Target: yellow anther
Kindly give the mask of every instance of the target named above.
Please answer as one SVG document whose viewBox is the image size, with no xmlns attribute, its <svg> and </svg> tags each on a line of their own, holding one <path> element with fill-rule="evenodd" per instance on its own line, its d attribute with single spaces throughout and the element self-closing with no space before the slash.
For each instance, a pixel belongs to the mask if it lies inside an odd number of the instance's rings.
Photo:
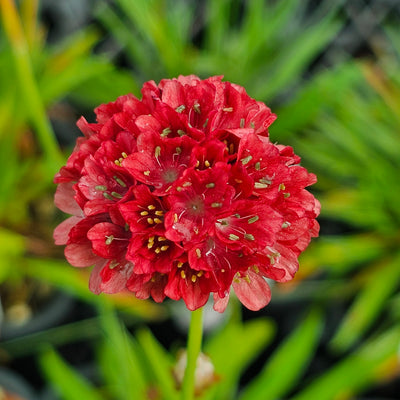
<svg viewBox="0 0 400 400">
<path fill-rule="evenodd" d="M 108 236 L 106 236 L 105 244 L 108 245 L 110 245 L 114 239 L 114 236 L 112 235 Z"/>
<path fill-rule="evenodd" d="M 178 222 L 178 216 L 175 212 L 174 217 L 174 221 L 175 223 Z"/>
<path fill-rule="evenodd" d="M 261 183 L 259 182 L 255 182 L 254 186 L 256 190 L 257 189 L 263 189 L 268 188 L 268 184 Z"/>
<path fill-rule="evenodd" d="M 150 242 L 154 242 L 155 236 L 152 236 L 148 238 L 149 243 Z"/>
<path fill-rule="evenodd" d="M 232 112 L 233 111 L 233 107 L 226 107 L 222 109 L 224 112 Z"/>
<path fill-rule="evenodd" d="M 184 279 L 186 278 L 186 275 L 184 270 L 182 270 L 181 273 L 181 278 Z"/>
<path fill-rule="evenodd" d="M 201 258 L 201 250 L 198 248 L 197 247 L 195 251 L 198 258 Z"/>
<path fill-rule="evenodd" d="M 149 241 L 147 245 L 147 248 L 150 249 L 153 247 L 154 243 L 155 242 L 151 242 Z"/>
<path fill-rule="evenodd" d="M 155 149 L 155 157 L 157 158 L 159 157 L 161 152 L 161 148 L 160 146 L 156 146 Z"/>
<path fill-rule="evenodd" d="M 159 254 L 161 251 L 160 247 L 158 247 L 154 250 L 156 254 Z"/>
<path fill-rule="evenodd" d="M 168 240 L 166 238 L 162 236 L 158 236 L 157 240 L 160 242 Z"/>
<path fill-rule="evenodd" d="M 127 158 L 129 156 L 124 152 L 121 153 L 121 154 L 123 158 Z"/>
<path fill-rule="evenodd" d="M 254 271 L 258 274 L 260 272 L 259 269 L 257 265 L 253 265 L 253 267 L 252 267 Z"/>
<path fill-rule="evenodd" d="M 253 241 L 255 240 L 254 236 L 251 234 L 246 233 L 244 236 L 245 239 Z"/>
<path fill-rule="evenodd" d="M 139 213 L 141 214 L 139 215 L 143 216 L 147 216 L 149 214 L 148 211 L 143 211 Z"/>
<path fill-rule="evenodd" d="M 153 205 L 148 205 L 148 209 L 150 210 L 154 210 L 156 207 Z"/>
<path fill-rule="evenodd" d="M 207 168 L 210 167 L 211 164 L 210 163 L 207 159 L 206 161 L 205 159 L 204 164 Z"/>
<path fill-rule="evenodd" d="M 222 203 L 216 202 L 215 202 L 211 204 L 211 207 L 214 208 L 218 208 L 222 207 Z"/>
<path fill-rule="evenodd" d="M 240 128 L 244 128 L 245 124 L 245 120 L 246 119 L 242 118 L 240 120 Z"/>
<path fill-rule="evenodd" d="M 201 105 L 197 103 L 196 102 L 193 106 L 194 111 L 199 114 L 201 113 L 200 106 Z"/>
<path fill-rule="evenodd" d="M 214 188 L 215 187 L 215 183 L 209 182 L 211 183 L 209 183 L 205 185 L 207 189 L 208 188 Z"/>
<path fill-rule="evenodd" d="M 195 283 L 197 279 L 196 275 L 192 275 L 191 277 L 191 281 L 194 283 Z"/>
<path fill-rule="evenodd" d="M 242 278 L 248 283 L 250 283 L 250 279 L 248 275 L 246 275 L 246 276 Z"/>
<path fill-rule="evenodd" d="M 180 261 L 179 261 L 177 265 L 177 268 L 181 268 L 182 267 L 184 263 Z"/>
<path fill-rule="evenodd" d="M 284 183 L 281 183 L 278 188 L 278 190 L 283 190 L 281 191 L 285 190 L 285 186 Z"/>
<path fill-rule="evenodd" d="M 121 166 L 121 162 L 120 161 L 116 159 L 114 162 L 117 166 Z M 150 174 L 150 171 L 149 172 Z"/>
<path fill-rule="evenodd" d="M 150 171 L 148 170 L 146 171 L 145 171 L 142 173 L 146 176 L 149 176 L 150 175 Z"/>
<path fill-rule="evenodd" d="M 251 224 L 259 220 L 259 215 L 258 217 L 257 215 L 253 217 L 248 219 L 248 224 Z"/>
<path fill-rule="evenodd" d="M 170 247 L 167 245 L 165 245 L 161 247 L 161 251 L 165 251 Z"/>
<path fill-rule="evenodd" d="M 256 162 L 255 164 L 255 168 L 256 170 L 260 170 L 261 166 L 260 162 Z"/>
<path fill-rule="evenodd" d="M 232 240 L 239 240 L 239 236 L 236 235 L 231 233 L 230 235 L 229 233 L 229 239 Z"/>
<path fill-rule="evenodd" d="M 151 218 L 147 218 L 147 222 L 150 224 L 153 224 L 154 222 L 155 221 Z"/>
<path fill-rule="evenodd" d="M 162 220 L 156 217 L 156 219 L 155 217 L 153 221 L 157 224 L 163 223 L 162 222 Z"/>
<path fill-rule="evenodd" d="M 197 274 L 197 275 L 199 278 L 205 273 L 203 271 L 199 271 Z"/>
<path fill-rule="evenodd" d="M 159 216 L 163 216 L 164 214 L 164 212 L 160 210 L 156 210 L 158 211 L 155 211 L 155 215 Z"/>
</svg>

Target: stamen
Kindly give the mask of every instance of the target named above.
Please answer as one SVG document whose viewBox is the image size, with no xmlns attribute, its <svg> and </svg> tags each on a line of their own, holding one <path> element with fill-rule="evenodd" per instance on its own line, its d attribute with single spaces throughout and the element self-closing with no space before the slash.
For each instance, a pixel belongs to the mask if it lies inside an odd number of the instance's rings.
<svg viewBox="0 0 400 400">
<path fill-rule="evenodd" d="M 197 247 L 195 251 L 198 258 L 201 258 L 201 250 L 198 248 Z"/>
<path fill-rule="evenodd" d="M 197 279 L 196 275 L 192 275 L 191 280 L 194 284 L 195 283 Z"/>
<path fill-rule="evenodd" d="M 153 205 L 148 205 L 148 209 L 150 210 L 154 210 L 156 207 Z"/>
<path fill-rule="evenodd" d="M 279 192 L 281 189 L 282 191 L 285 190 L 285 186 L 284 183 L 281 183 L 278 188 Z"/>
<path fill-rule="evenodd" d="M 120 161 L 117 159 L 115 160 L 114 161 L 114 162 L 116 165 L 121 167 L 122 166 Z"/>
<path fill-rule="evenodd" d="M 159 254 L 161 251 L 160 247 L 158 247 L 154 250 L 156 254 Z"/>
<path fill-rule="evenodd" d="M 166 238 L 162 236 L 158 236 L 158 239 L 156 239 L 160 242 L 168 240 Z"/>
<path fill-rule="evenodd" d="M 175 223 L 178 222 L 178 216 L 175 212 L 174 217 L 174 221 Z"/>
<path fill-rule="evenodd" d="M 211 207 L 214 208 L 218 208 L 222 207 L 222 203 L 215 202 L 211 204 Z"/>
<path fill-rule="evenodd" d="M 194 111 L 199 114 L 201 113 L 200 106 L 201 105 L 197 103 L 196 102 L 193 106 Z"/>
<path fill-rule="evenodd" d="M 143 211 L 139 213 L 141 214 L 139 215 L 143 216 L 147 216 L 149 214 L 148 211 Z"/>
<path fill-rule="evenodd" d="M 214 188 L 215 187 L 215 183 L 209 182 L 211 183 L 206 184 L 206 188 Z"/>
<path fill-rule="evenodd" d="M 255 128 L 255 124 L 256 123 L 252 122 L 251 121 L 250 126 L 253 130 Z"/>
<path fill-rule="evenodd" d="M 182 105 L 178 106 L 175 110 L 176 112 L 181 113 L 185 110 L 186 106 L 185 108 L 185 105 Z"/>
<path fill-rule="evenodd" d="M 257 265 L 253 265 L 252 267 L 254 271 L 258 274 L 260 272 L 258 266 Z"/>
<path fill-rule="evenodd" d="M 248 275 L 246 275 L 246 276 L 242 278 L 248 283 L 250 283 L 250 279 Z"/>
<path fill-rule="evenodd" d="M 288 193 L 284 193 L 284 198 L 286 198 L 290 197 L 290 193 L 286 192 Z"/>
<path fill-rule="evenodd" d="M 232 240 L 239 240 L 239 236 L 236 235 L 231 233 L 230 235 L 229 233 L 229 239 Z"/>
<path fill-rule="evenodd" d="M 154 243 L 155 242 L 151 242 L 149 241 L 147 245 L 147 248 L 150 249 L 153 247 Z"/>
<path fill-rule="evenodd" d="M 261 167 L 260 162 L 256 162 L 255 164 L 255 168 L 256 170 L 260 170 Z"/>
<path fill-rule="evenodd" d="M 181 278 L 184 279 L 186 278 L 186 275 L 184 270 L 182 270 L 181 273 Z"/>
<path fill-rule="evenodd" d="M 111 195 L 106 192 L 103 192 L 103 197 L 107 199 L 108 200 L 114 201 L 114 198 L 110 196 Z"/>
<path fill-rule="evenodd" d="M 163 216 L 164 214 L 165 213 L 161 210 L 157 210 L 156 212 L 155 210 L 155 215 L 159 216 Z"/>
<path fill-rule="evenodd" d="M 178 155 L 182 153 L 182 149 L 180 147 L 176 147 L 176 152 Z"/>
<path fill-rule="evenodd" d="M 119 265 L 119 264 L 120 263 L 115 260 L 114 260 L 109 264 L 108 268 L 109 266 L 109 269 L 113 269 Z"/>
<path fill-rule="evenodd" d="M 116 182 L 123 187 L 127 187 L 127 186 L 124 181 L 123 181 L 119 178 L 116 176 L 113 177 Z"/>
<path fill-rule="evenodd" d="M 203 126 L 203 128 L 207 128 L 206 127 L 208 123 L 208 118 L 207 118 L 204 123 Z"/>
<path fill-rule="evenodd" d="M 172 132 L 171 128 L 167 127 L 168 128 L 164 128 L 160 136 L 164 137 L 168 136 L 168 134 Z"/>
<path fill-rule="evenodd" d="M 197 273 L 197 277 L 201 278 L 200 277 L 204 274 L 204 271 L 200 271 Z"/>
<path fill-rule="evenodd" d="M 120 199 L 124 197 L 120 194 L 114 191 L 110 193 L 112 194 L 111 195 L 116 198 L 119 198 Z"/>
<path fill-rule="evenodd" d="M 181 268 L 182 267 L 184 263 L 180 261 L 179 261 L 177 265 L 177 268 Z"/>
<path fill-rule="evenodd" d="M 249 219 L 248 219 L 247 223 L 248 221 L 248 224 L 251 224 L 257 221 L 258 221 L 259 217 L 258 215 L 255 216 Z"/>
<path fill-rule="evenodd" d="M 240 128 L 244 128 L 245 124 L 245 120 L 246 119 L 242 118 L 240 120 Z"/>
<path fill-rule="evenodd" d="M 207 159 L 206 161 L 205 159 L 204 164 L 207 168 L 210 167 L 211 164 L 210 163 Z"/>
<path fill-rule="evenodd" d="M 155 219 L 154 217 L 154 221 L 157 225 L 158 224 L 162 223 L 162 219 L 161 221 L 160 219 L 156 217 Z"/>
<path fill-rule="evenodd" d="M 188 187 L 192 185 L 192 183 L 188 181 L 186 182 L 185 182 L 181 185 L 184 187 Z"/>
<path fill-rule="evenodd" d="M 251 161 L 253 157 L 250 155 L 242 159 L 241 160 L 242 164 L 245 165 Z"/>
<path fill-rule="evenodd" d="M 256 183 L 254 185 L 255 189 L 263 189 L 268 188 L 269 185 L 267 184 L 262 183 L 258 182 L 254 182 Z"/>
<path fill-rule="evenodd" d="M 106 236 L 105 244 L 108 245 L 110 245 L 114 239 L 114 236 L 112 235 L 108 236 Z"/>
<path fill-rule="evenodd" d="M 160 146 L 156 146 L 155 149 L 155 158 L 158 158 L 159 157 L 161 152 L 161 148 Z"/>
<path fill-rule="evenodd" d="M 184 130 L 178 129 L 177 131 L 178 135 L 182 137 L 182 136 L 186 135 L 186 132 Z"/>
<path fill-rule="evenodd" d="M 291 223 L 287 221 L 286 221 L 282 224 L 282 228 L 284 229 L 290 227 Z"/>
<path fill-rule="evenodd" d="M 121 154 L 123 158 L 127 158 L 129 156 L 124 152 L 121 153 Z"/>
<path fill-rule="evenodd" d="M 149 176 L 150 175 L 150 171 L 148 170 L 146 171 L 145 171 L 142 173 L 146 176 Z"/>
<path fill-rule="evenodd" d="M 224 112 L 232 112 L 233 111 L 233 107 L 226 107 L 222 109 Z"/>
<path fill-rule="evenodd" d="M 102 185 L 99 185 L 95 186 L 95 189 L 100 191 L 104 191 L 107 190 L 107 186 Z"/>
<path fill-rule="evenodd" d="M 161 251 L 166 251 L 169 247 L 169 245 L 165 245 L 161 247 Z"/>
<path fill-rule="evenodd" d="M 254 236 L 251 234 L 246 233 L 244 236 L 245 239 L 253 241 L 255 240 Z"/>
<path fill-rule="evenodd" d="M 147 218 L 147 222 L 150 224 L 154 224 L 154 220 L 151 218 Z"/>
</svg>

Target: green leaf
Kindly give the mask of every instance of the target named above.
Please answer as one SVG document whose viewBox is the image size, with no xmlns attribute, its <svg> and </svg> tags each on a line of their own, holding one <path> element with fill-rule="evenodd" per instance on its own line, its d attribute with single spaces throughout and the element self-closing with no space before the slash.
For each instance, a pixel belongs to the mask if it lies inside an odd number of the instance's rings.
<svg viewBox="0 0 400 400">
<path fill-rule="evenodd" d="M 327 400 L 346 398 L 351 398 L 361 391 L 371 386 L 382 378 L 382 372 L 388 364 L 397 356 L 399 344 L 400 330 L 400 326 L 398 325 L 363 344 L 361 348 L 351 354 L 343 360 L 335 364 L 328 372 L 317 378 L 303 390 L 291 398 L 291 400 L 308 400 L 312 399 Z"/>
<path fill-rule="evenodd" d="M 178 400 L 179 396 L 175 386 L 175 382 L 172 373 L 172 369 L 174 364 L 174 360 L 170 354 L 164 349 L 148 329 L 142 329 L 137 332 L 136 337 L 139 344 L 146 358 L 146 362 L 150 368 L 153 376 L 152 382 L 155 383 L 165 399 L 170 400 Z"/>
<path fill-rule="evenodd" d="M 363 273 L 363 279 L 365 283 L 350 308 L 339 327 L 331 343 L 332 347 L 336 350 L 343 351 L 347 350 L 350 346 L 357 342 L 381 313 L 391 295 L 396 289 L 400 281 L 400 252 L 392 260 L 380 262 L 368 271 Z"/>
<path fill-rule="evenodd" d="M 48 349 L 41 354 L 40 359 L 40 363 L 45 376 L 60 395 L 63 400 L 74 400 L 78 399 L 93 400 L 104 400 L 95 389 L 84 377 L 79 374 L 69 365 L 52 349 Z"/>
<path fill-rule="evenodd" d="M 110 306 L 104 305 L 101 309 L 100 317 L 104 333 L 105 339 L 100 352 L 100 358 L 104 380 L 108 385 L 110 390 L 115 394 L 115 398 L 121 400 L 140 399 L 145 398 L 145 394 L 147 389 L 147 381 L 145 376 L 139 349 L 137 344 L 134 340 L 123 327 L 113 312 Z"/>
<path fill-rule="evenodd" d="M 312 310 L 299 325 L 294 331 L 275 351 L 265 365 L 263 369 L 260 373 L 244 390 L 239 400 L 270 400 L 281 398 L 293 388 L 305 371 L 314 353 L 322 331 L 322 317 L 320 312 L 316 310 Z"/>
<path fill-rule="evenodd" d="M 227 323 L 225 327 L 214 336 L 208 340 L 205 346 L 205 352 L 210 356 L 215 368 L 216 374 L 220 376 L 221 380 L 215 390 L 214 398 L 220 400 L 233 398 L 236 391 L 240 376 L 247 366 L 272 339 L 275 331 L 273 323 L 269 319 L 263 318 L 259 318 L 243 323 L 239 321 L 232 319 Z"/>
</svg>

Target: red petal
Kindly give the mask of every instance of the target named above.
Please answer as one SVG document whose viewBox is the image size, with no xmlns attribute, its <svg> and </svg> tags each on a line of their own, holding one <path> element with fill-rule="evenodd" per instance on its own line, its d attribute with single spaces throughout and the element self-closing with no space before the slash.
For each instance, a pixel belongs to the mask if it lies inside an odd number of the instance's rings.
<svg viewBox="0 0 400 400">
<path fill-rule="evenodd" d="M 269 302 L 271 297 L 271 293 L 270 288 L 266 280 L 261 276 L 253 271 L 249 270 L 246 278 L 239 278 L 238 282 L 234 279 L 232 285 L 235 292 L 238 298 L 245 307 L 253 311 L 257 311 L 266 306 Z"/>
</svg>

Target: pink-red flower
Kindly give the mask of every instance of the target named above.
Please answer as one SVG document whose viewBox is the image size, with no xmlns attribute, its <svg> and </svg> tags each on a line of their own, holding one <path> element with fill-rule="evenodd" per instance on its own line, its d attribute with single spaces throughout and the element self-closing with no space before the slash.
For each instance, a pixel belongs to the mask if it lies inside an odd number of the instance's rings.
<svg viewBox="0 0 400 400">
<path fill-rule="evenodd" d="M 316 182 L 316 177 L 299 165 L 300 159 L 291 148 L 271 143 L 267 130 L 276 117 L 266 105 L 249 97 L 244 88 L 215 77 L 204 80 L 192 75 L 161 81 L 158 86 L 152 81 L 144 83 L 141 101 L 132 95 L 120 96 L 115 102 L 102 105 L 95 110 L 97 123 L 89 123 L 82 117 L 77 123 L 83 134 L 65 165 L 55 177 L 56 188 L 55 203 L 59 208 L 72 216 L 57 227 L 54 233 L 56 243 L 65 245 L 65 257 L 75 267 L 93 266 L 89 286 L 94 293 L 113 293 L 128 289 L 140 299 L 152 298 L 159 303 L 167 297 L 176 300 L 183 299 L 190 311 L 203 306 L 213 293 L 215 310 L 222 312 L 228 303 L 231 287 L 247 309 L 258 310 L 270 301 L 270 290 L 266 278 L 281 282 L 292 279 L 298 268 L 298 256 L 318 233 L 319 202 L 304 188 Z"/>
</svg>

